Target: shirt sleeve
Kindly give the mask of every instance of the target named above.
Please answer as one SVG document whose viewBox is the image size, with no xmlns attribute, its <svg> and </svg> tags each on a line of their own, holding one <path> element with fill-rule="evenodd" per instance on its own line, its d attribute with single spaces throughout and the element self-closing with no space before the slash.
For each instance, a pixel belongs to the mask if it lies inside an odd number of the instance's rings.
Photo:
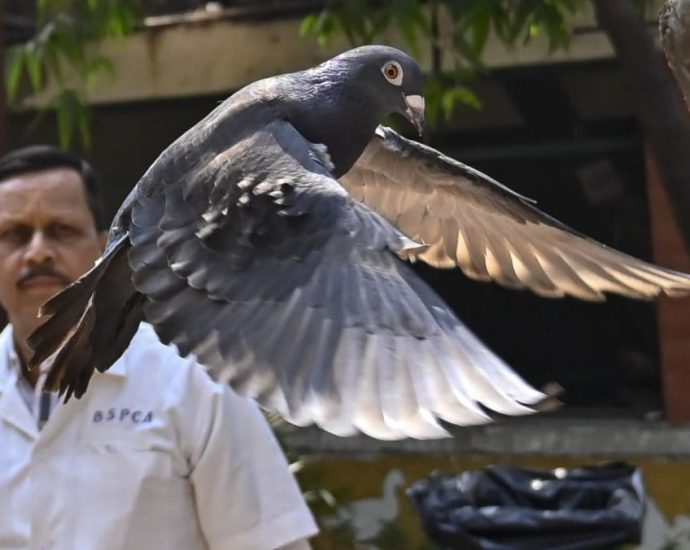
<svg viewBox="0 0 690 550">
<path fill-rule="evenodd" d="M 199 524 L 211 550 L 272 550 L 301 541 L 317 533 L 318 529 L 289 468 L 284 454 L 257 404 L 252 400 L 241 397 L 227 387 L 214 383 L 197 365 L 192 376 L 194 380 L 188 394 L 194 401 L 194 416 L 197 421 L 191 424 L 192 433 L 180 435 L 187 441 L 190 464 L 190 477 L 194 492 Z"/>
</svg>

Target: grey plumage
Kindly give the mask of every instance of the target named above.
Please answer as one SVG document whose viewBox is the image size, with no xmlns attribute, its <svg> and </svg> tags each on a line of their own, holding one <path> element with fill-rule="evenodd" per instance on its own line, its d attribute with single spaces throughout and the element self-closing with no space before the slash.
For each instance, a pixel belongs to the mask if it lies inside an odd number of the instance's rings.
<svg viewBox="0 0 690 550">
<path fill-rule="evenodd" d="M 470 276 L 552 296 L 570 295 L 601 300 L 605 291 L 638 297 L 689 292 L 689 276 L 647 264 L 587 239 L 537 210 L 532 203 L 480 173 L 378 125 L 383 117 L 397 111 L 418 125 L 422 76 L 417 64 L 403 53 L 387 47 L 367 47 L 348 52 L 314 69 L 261 81 L 238 92 L 164 151 L 135 187 L 115 218 L 105 256 L 90 273 L 45 305 L 49 320 L 30 338 L 37 364 L 58 350 L 47 383 L 69 395 L 81 396 L 94 369 L 105 370 L 122 353 L 141 318 L 152 323 L 162 341 L 175 343 L 182 355 L 194 353 L 218 381 L 226 382 L 297 424 L 315 423 L 339 436 L 362 432 L 383 439 L 444 437 L 439 419 L 462 425 L 489 421 L 488 409 L 505 414 L 526 414 L 549 397 L 530 387 L 474 337 L 426 284 L 415 275 L 405 260 L 420 260 L 442 268 L 458 266 Z"/>
</svg>

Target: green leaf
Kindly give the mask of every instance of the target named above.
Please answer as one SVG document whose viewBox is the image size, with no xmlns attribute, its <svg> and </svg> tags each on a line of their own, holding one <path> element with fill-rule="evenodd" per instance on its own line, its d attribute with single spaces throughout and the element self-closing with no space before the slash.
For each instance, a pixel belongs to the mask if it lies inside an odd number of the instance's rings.
<svg viewBox="0 0 690 550">
<path fill-rule="evenodd" d="M 419 3 L 413 0 L 397 0 L 393 14 L 393 21 L 395 21 L 407 45 L 414 51 L 418 51 L 419 37 L 431 37 L 431 23 L 426 13 L 421 7 Z"/>
<path fill-rule="evenodd" d="M 317 17 L 314 28 L 314 34 L 320 47 L 324 48 L 330 45 L 331 40 L 337 31 L 336 16 L 329 10 L 325 9 Z"/>
<path fill-rule="evenodd" d="M 64 81 L 63 76 L 62 66 L 60 53 L 58 49 L 53 47 L 49 47 L 51 48 L 46 48 L 46 67 L 47 71 L 55 77 L 56 82 L 60 85 L 62 85 Z"/>
<path fill-rule="evenodd" d="M 527 34 L 530 40 L 531 39 L 536 38 L 540 33 L 540 28 L 539 24 L 533 22 L 529 24 Z"/>
<path fill-rule="evenodd" d="M 479 71 L 483 69 L 480 56 L 480 52 L 476 51 L 471 43 L 467 40 L 462 32 L 457 32 L 453 34 L 453 44 L 457 53 L 460 54 L 461 58 L 474 70 Z"/>
<path fill-rule="evenodd" d="M 43 76 L 42 57 L 39 50 L 33 47 L 25 48 L 25 63 L 32 87 L 36 91 L 40 90 L 43 80 Z"/>
<path fill-rule="evenodd" d="M 482 108 L 482 102 L 473 90 L 465 85 L 458 84 L 450 88 L 445 89 L 442 93 L 441 104 L 446 119 L 450 118 L 453 114 L 458 104 L 463 104 L 478 110 Z"/>
<path fill-rule="evenodd" d="M 24 48 L 20 46 L 11 49 L 8 57 L 6 82 L 8 97 L 9 101 L 14 101 L 16 98 L 24 68 L 25 59 Z"/>
<path fill-rule="evenodd" d="M 384 32 L 389 26 L 392 20 L 390 11 L 386 10 L 377 10 L 372 16 L 372 34 L 374 37 L 378 36 Z"/>
<path fill-rule="evenodd" d="M 92 142 L 91 137 L 91 113 L 88 104 L 79 97 L 78 96 L 79 103 L 77 111 L 77 123 L 79 130 L 79 135 L 83 146 L 86 150 L 90 150 Z"/>
<path fill-rule="evenodd" d="M 62 29 L 55 32 L 55 47 L 59 48 L 60 55 L 66 59 L 71 64 L 78 74 L 83 76 L 87 69 L 88 64 L 85 55 L 84 46 L 75 34 Z"/>
<path fill-rule="evenodd" d="M 123 37 L 126 33 L 126 18 L 117 10 L 112 16 L 107 19 L 105 27 L 105 35 L 112 37 Z"/>
<path fill-rule="evenodd" d="M 90 60 L 87 68 L 86 81 L 87 87 L 93 87 L 102 76 L 107 75 L 111 78 L 115 78 L 115 70 L 114 66 L 110 60 L 102 56 Z"/>
<path fill-rule="evenodd" d="M 441 117 L 443 108 L 442 104 L 443 84 L 441 80 L 438 76 L 433 76 L 428 79 L 425 87 L 426 111 L 426 117 L 428 122 L 434 127 L 439 121 Z"/>
<path fill-rule="evenodd" d="M 141 23 L 140 0 L 36 0 L 36 18 L 37 26 L 35 36 L 24 45 L 11 50 L 6 61 L 6 86 L 8 98 L 15 99 L 26 73 L 33 90 L 41 91 L 49 77 L 58 84 L 59 91 L 49 104 L 49 109 L 55 109 L 60 141 L 67 148 L 72 142 L 76 133 L 87 148 L 91 141 L 91 113 L 84 96 L 74 90 L 65 87 L 63 72 L 65 64 L 74 68 L 80 80 L 76 87 L 87 88 L 105 74 L 114 75 L 114 68 L 109 60 L 98 54 L 94 44 L 109 36 L 121 37 L 133 31 Z M 338 29 L 334 27 L 331 34 L 337 33 Z"/>
<path fill-rule="evenodd" d="M 91 113 L 87 103 L 81 94 L 77 91 L 73 89 L 65 89 L 55 97 L 51 105 L 55 109 L 57 122 L 59 139 L 60 145 L 64 148 L 70 148 L 75 137 L 78 136 L 84 148 L 89 151 L 91 144 Z"/>
<path fill-rule="evenodd" d="M 304 18 L 301 22 L 299 29 L 299 34 L 301 37 L 314 36 L 317 32 L 319 24 L 319 16 L 316 14 L 310 14 Z"/>
<path fill-rule="evenodd" d="M 69 149 L 72 139 L 75 123 L 75 118 L 71 110 L 71 105 L 64 95 L 58 97 L 55 107 L 57 120 L 59 140 L 60 144 L 63 148 Z"/>
<path fill-rule="evenodd" d="M 491 14 L 488 2 L 479 2 L 475 4 L 477 6 L 468 22 L 472 33 L 472 44 L 475 54 L 479 55 L 483 50 L 487 42 L 491 25 Z"/>
</svg>

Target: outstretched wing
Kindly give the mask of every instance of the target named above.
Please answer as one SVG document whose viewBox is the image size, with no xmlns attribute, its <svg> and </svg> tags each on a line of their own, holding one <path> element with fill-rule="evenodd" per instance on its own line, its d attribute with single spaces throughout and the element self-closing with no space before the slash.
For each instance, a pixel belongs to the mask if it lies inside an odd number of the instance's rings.
<svg viewBox="0 0 690 550">
<path fill-rule="evenodd" d="M 603 300 L 605 291 L 636 298 L 650 298 L 659 294 L 684 295 L 690 292 L 690 276 L 656 266 L 610 248 L 580 234 L 537 209 L 532 201 L 515 193 L 489 177 L 426 146 L 407 140 L 388 128 L 380 127 L 356 165 L 339 180 L 352 196 L 374 209 L 411 238 L 430 246 L 414 256 L 436 267 L 459 267 L 471 278 L 488 281 L 492 280 L 509 287 L 530 289 L 540 295 L 550 297 L 569 295 L 588 300 Z"/>
<path fill-rule="evenodd" d="M 485 347 L 457 319 L 451 311 L 400 257 L 418 252 L 419 247 L 374 212 L 351 198 L 331 176 L 328 158 L 285 121 L 273 122 L 215 157 L 158 193 L 140 193 L 132 203 L 129 260 L 136 289 L 147 297 L 143 312 L 164 341 L 176 343 L 183 355 L 194 352 L 216 380 L 227 382 L 298 424 L 314 423 L 343 436 L 360 430 L 377 438 L 436 437 L 446 435 L 437 418 L 461 425 L 488 421 L 484 406 L 504 414 L 525 414 L 545 396 L 531 388 Z"/>
</svg>

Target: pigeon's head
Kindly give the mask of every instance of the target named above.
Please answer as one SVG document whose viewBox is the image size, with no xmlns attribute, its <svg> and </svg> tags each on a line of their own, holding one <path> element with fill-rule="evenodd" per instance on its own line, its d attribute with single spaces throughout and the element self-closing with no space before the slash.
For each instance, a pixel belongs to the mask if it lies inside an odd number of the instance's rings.
<svg viewBox="0 0 690 550">
<path fill-rule="evenodd" d="M 370 45 L 350 50 L 332 59 L 332 63 L 341 68 L 348 78 L 350 85 L 361 87 L 372 107 L 385 115 L 397 113 L 408 119 L 417 129 L 421 136 L 424 124 L 424 99 L 423 92 L 425 79 L 421 69 L 414 59 L 402 51 L 388 46 Z"/>
</svg>

